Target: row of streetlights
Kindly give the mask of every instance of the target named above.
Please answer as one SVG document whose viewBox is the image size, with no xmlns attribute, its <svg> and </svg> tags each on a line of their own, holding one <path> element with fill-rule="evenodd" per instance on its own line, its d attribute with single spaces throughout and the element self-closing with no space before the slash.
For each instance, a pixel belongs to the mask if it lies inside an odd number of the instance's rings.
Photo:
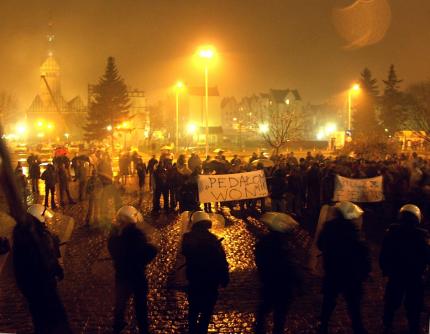
<svg viewBox="0 0 430 334">
<path fill-rule="evenodd" d="M 216 52 L 213 46 L 207 45 L 198 49 L 197 54 L 204 62 L 204 70 L 205 92 L 205 147 L 206 157 L 209 153 L 209 124 L 208 120 L 209 114 L 209 88 L 208 84 L 209 68 L 209 64 L 210 60 L 214 58 Z M 184 88 L 184 84 L 182 81 L 178 81 L 175 86 L 176 90 L 176 140 L 175 147 L 177 154 L 179 150 L 179 95 L 180 91 Z M 191 124 L 188 129 L 191 130 Z M 195 126 L 192 127 L 195 131 Z"/>
</svg>

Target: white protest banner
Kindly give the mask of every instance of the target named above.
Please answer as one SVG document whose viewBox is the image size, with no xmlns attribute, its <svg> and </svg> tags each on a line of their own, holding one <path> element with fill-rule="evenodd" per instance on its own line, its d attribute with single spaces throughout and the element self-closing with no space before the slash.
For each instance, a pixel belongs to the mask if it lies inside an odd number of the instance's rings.
<svg viewBox="0 0 430 334">
<path fill-rule="evenodd" d="M 200 202 L 204 203 L 226 201 L 231 201 L 247 199 L 259 198 L 268 196 L 268 191 L 265 176 L 263 170 L 250 172 L 233 174 L 207 175 L 199 175 L 198 179 L 199 197 Z"/>
<path fill-rule="evenodd" d="M 362 179 L 351 179 L 336 175 L 335 186 L 334 192 L 333 201 L 348 201 L 360 203 L 369 202 L 379 202 L 384 200 L 383 191 L 383 177 L 381 176 L 376 177 L 372 178 Z"/>
</svg>

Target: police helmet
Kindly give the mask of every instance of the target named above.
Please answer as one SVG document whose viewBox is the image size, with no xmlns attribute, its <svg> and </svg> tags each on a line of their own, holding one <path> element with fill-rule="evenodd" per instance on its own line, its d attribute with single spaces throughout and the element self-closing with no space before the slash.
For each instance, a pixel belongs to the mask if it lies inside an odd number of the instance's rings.
<svg viewBox="0 0 430 334">
<path fill-rule="evenodd" d="M 38 220 L 38 221 L 42 223 L 46 222 L 46 219 L 53 218 L 54 214 L 51 210 L 44 206 L 40 204 L 33 204 L 27 209 L 27 213 L 29 214 Z"/>
<path fill-rule="evenodd" d="M 143 222 L 143 217 L 142 215 L 135 207 L 131 206 L 123 206 L 118 210 L 116 215 L 116 219 L 120 224 L 125 223 L 134 223 L 134 224 Z"/>
<path fill-rule="evenodd" d="M 420 210 L 418 206 L 411 204 L 406 204 L 400 208 L 399 212 L 400 220 L 404 214 L 407 213 L 411 214 L 417 219 L 418 223 L 420 223 L 422 219 L 422 215 Z"/>
<path fill-rule="evenodd" d="M 349 220 L 357 219 L 361 217 L 363 213 L 363 210 L 357 205 L 351 202 L 347 201 L 342 201 L 335 204 L 335 208 L 340 212 L 344 219 Z"/>
<path fill-rule="evenodd" d="M 212 224 L 209 214 L 203 211 L 196 211 L 192 213 L 190 217 L 191 226 L 195 226 L 197 224 L 206 226 L 207 228 L 211 228 Z"/>
</svg>

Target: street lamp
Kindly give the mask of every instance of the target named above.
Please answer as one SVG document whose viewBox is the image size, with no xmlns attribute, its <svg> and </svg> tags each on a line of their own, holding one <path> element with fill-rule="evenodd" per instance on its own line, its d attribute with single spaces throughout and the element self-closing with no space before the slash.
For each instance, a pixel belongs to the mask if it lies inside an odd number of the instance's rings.
<svg viewBox="0 0 430 334">
<path fill-rule="evenodd" d="M 352 95 L 354 92 L 357 93 L 360 91 L 360 87 L 358 84 L 354 84 L 348 91 L 348 128 L 347 130 L 351 131 L 351 125 L 352 99 Z"/>
<path fill-rule="evenodd" d="M 259 132 L 264 135 L 265 133 L 266 135 L 269 131 L 269 124 L 267 123 L 262 123 L 260 124 L 259 125 Z"/>
<path fill-rule="evenodd" d="M 205 117 L 206 121 L 205 128 L 206 156 L 208 156 L 209 152 L 209 135 L 208 114 L 209 116 L 208 109 L 208 64 L 211 59 L 215 56 L 215 51 L 213 47 L 211 46 L 204 46 L 199 49 L 198 54 L 200 58 L 204 61 L 205 69 L 204 68 L 205 78 Z"/>
<path fill-rule="evenodd" d="M 180 91 L 184 86 L 183 82 L 181 81 L 177 81 L 175 89 L 176 87 L 176 136 L 175 134 L 176 141 L 175 145 L 176 149 L 176 153 L 180 152 L 179 151 L 179 95 Z"/>
</svg>

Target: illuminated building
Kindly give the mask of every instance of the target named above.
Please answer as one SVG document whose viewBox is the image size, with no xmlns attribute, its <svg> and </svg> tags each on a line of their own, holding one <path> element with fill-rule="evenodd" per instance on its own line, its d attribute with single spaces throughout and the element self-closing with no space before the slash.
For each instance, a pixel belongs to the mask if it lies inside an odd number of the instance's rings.
<svg viewBox="0 0 430 334">
<path fill-rule="evenodd" d="M 48 36 L 49 49 L 48 56 L 40 68 L 40 84 L 39 91 L 27 111 L 27 121 L 29 132 L 29 138 L 44 138 L 49 141 L 64 141 L 64 134 L 70 134 L 72 140 L 79 140 L 83 139 L 82 121 L 86 119 L 87 109 L 79 95 L 67 101 L 63 96 L 61 89 L 60 67 L 54 56 L 52 46 L 54 40 L 54 36 L 51 32 Z"/>
</svg>

